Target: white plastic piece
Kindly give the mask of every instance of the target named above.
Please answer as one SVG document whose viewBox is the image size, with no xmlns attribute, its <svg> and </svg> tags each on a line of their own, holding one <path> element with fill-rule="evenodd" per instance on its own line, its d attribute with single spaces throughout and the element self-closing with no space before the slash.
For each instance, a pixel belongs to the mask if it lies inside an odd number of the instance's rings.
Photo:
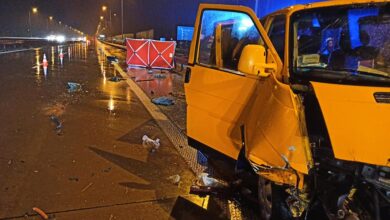
<svg viewBox="0 0 390 220">
<path fill-rule="evenodd" d="M 152 150 L 157 150 L 160 146 L 160 139 L 156 138 L 158 139 L 154 140 L 150 138 L 146 135 L 145 134 L 142 138 L 143 144 L 143 146 L 149 149 L 150 148 Z"/>
<path fill-rule="evenodd" d="M 180 179 L 181 179 L 180 175 L 176 174 L 176 175 L 171 176 L 166 179 L 168 180 L 173 184 L 178 185 L 180 183 Z"/>
<path fill-rule="evenodd" d="M 204 173 L 200 173 L 198 177 L 198 185 L 202 186 L 215 187 L 226 187 L 226 184 L 219 180 L 208 176 L 210 174 Z"/>
</svg>

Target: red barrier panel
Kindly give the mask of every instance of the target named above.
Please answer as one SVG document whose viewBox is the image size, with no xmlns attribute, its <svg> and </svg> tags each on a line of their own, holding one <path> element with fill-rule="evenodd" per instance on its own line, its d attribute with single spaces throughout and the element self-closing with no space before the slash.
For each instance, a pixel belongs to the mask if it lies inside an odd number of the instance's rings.
<svg viewBox="0 0 390 220">
<path fill-rule="evenodd" d="M 126 63 L 131 66 L 142 67 L 148 67 L 149 65 L 149 42 L 148 40 L 130 39 L 126 39 L 127 54 Z"/>
<path fill-rule="evenodd" d="M 127 51 L 127 60 L 126 58 L 127 64 L 131 67 L 142 67 L 164 69 L 170 69 L 174 68 L 174 55 L 175 51 L 176 43 L 175 41 L 164 41 L 148 40 L 130 39 L 126 39 Z"/>
<path fill-rule="evenodd" d="M 170 69 L 174 68 L 174 64 L 173 61 L 175 50 L 176 42 L 172 41 L 157 41 L 151 40 L 150 43 L 149 55 L 150 65 L 153 68 L 157 68 Z"/>
</svg>

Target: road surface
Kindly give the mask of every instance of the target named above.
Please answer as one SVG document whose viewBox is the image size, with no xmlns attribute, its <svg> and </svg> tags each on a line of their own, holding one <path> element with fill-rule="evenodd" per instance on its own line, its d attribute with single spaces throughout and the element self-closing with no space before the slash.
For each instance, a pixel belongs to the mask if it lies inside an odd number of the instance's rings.
<svg viewBox="0 0 390 220">
<path fill-rule="evenodd" d="M 195 177 L 193 173 L 134 93 L 126 81 L 112 82 L 108 80 L 117 73 L 95 46 L 81 43 L 56 47 L 46 47 L 39 50 L 0 55 L 0 122 L 0 219 L 40 219 L 32 207 L 38 207 L 48 214 L 51 219 L 167 219 L 174 218 L 197 219 L 210 217 L 214 214 L 203 210 L 208 200 L 188 195 L 190 185 Z M 160 139 L 161 147 L 153 153 L 142 145 L 143 134 Z M 68 91 L 67 82 L 73 82 L 81 84 L 81 89 L 76 91 Z M 169 177 L 177 174 L 181 176 L 180 183 L 176 185 L 170 181 Z M 44 53 L 49 61 L 46 69 L 42 63 Z M 62 50 L 64 59 L 59 59 Z"/>
</svg>

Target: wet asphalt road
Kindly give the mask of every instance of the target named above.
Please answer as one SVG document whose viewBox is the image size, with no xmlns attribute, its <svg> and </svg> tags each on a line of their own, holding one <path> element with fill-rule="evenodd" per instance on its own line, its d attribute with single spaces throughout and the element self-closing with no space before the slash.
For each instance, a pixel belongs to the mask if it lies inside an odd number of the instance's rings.
<svg viewBox="0 0 390 220">
<path fill-rule="evenodd" d="M 99 54 L 94 45 L 75 44 L 70 46 L 44 48 L 40 50 L 0 55 L 0 211 L 0 218 L 40 219 L 31 208 L 38 207 L 56 219 L 169 219 L 177 207 L 187 207 L 182 205 L 188 200 L 200 204 L 204 201 L 187 193 L 194 176 L 172 145 L 125 82 L 112 82 L 107 79 L 115 74 L 114 69 Z M 154 153 L 143 147 L 141 139 L 144 134 L 161 139 L 161 147 Z M 66 86 L 68 82 L 80 83 L 82 87 L 81 91 L 69 92 Z M 178 186 L 171 183 L 167 178 L 176 174 L 181 175 L 181 182 Z M 41 63 L 45 52 L 48 60 L 47 70 L 37 64 Z M 51 120 L 52 115 L 62 124 L 62 128 L 56 130 L 56 120 Z M 58 55 L 61 50 L 65 53 L 62 65 Z"/>
</svg>

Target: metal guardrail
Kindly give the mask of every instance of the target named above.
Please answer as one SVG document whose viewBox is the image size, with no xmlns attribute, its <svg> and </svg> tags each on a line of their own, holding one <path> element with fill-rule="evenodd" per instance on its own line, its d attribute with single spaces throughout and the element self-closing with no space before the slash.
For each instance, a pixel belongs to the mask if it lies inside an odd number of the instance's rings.
<svg viewBox="0 0 390 220">
<path fill-rule="evenodd" d="M 31 41 L 35 41 L 46 40 L 46 38 L 34 37 L 0 37 L 0 40 L 18 40 Z"/>
<path fill-rule="evenodd" d="M 112 46 L 118 48 L 125 50 L 127 49 L 126 46 L 122 45 L 109 42 L 100 40 L 102 43 Z"/>
</svg>

